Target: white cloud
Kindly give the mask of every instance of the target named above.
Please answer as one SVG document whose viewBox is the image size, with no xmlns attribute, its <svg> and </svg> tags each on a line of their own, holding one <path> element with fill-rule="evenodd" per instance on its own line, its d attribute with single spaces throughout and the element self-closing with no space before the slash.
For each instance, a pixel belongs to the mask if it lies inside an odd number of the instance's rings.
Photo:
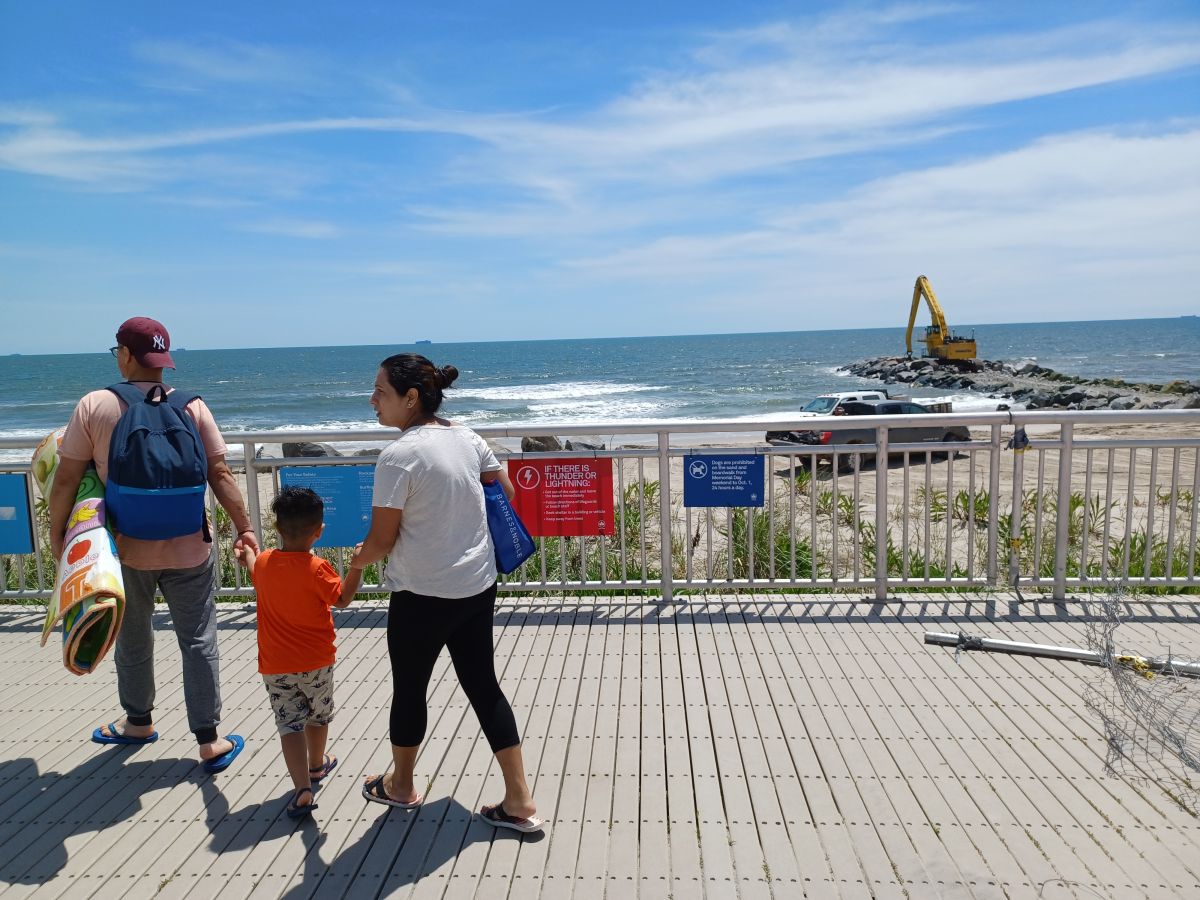
<svg viewBox="0 0 1200 900">
<path fill-rule="evenodd" d="M 134 44 L 131 50 L 135 59 L 150 65 L 154 70 L 167 76 L 171 81 L 159 81 L 156 86 L 189 89 L 192 84 L 211 82 L 260 84 L 275 83 L 293 85 L 308 80 L 312 73 L 312 61 L 300 59 L 277 48 L 227 40 L 200 43 L 169 40 L 144 40 Z"/>
<path fill-rule="evenodd" d="M 1143 136 L 1088 132 L 1046 139 L 1019 150 L 874 181 L 832 202 L 768 214 L 758 227 L 710 236 L 672 236 L 598 257 L 578 259 L 570 265 L 586 276 L 621 283 L 671 284 L 676 295 L 718 284 L 725 299 L 735 286 L 743 304 L 784 313 L 819 300 L 833 306 L 873 296 L 900 296 L 916 274 L 928 274 L 936 285 L 950 285 L 959 320 L 992 321 L 1094 317 L 1102 310 L 1150 314 L 1190 302 L 1177 288 L 1200 277 L 1200 261 L 1194 253 L 1194 236 L 1200 229 L 1200 127 L 1163 135 Z M 864 321 L 876 321 L 867 305 L 859 305 Z M 836 324 L 823 309 L 821 324 Z"/>
<path fill-rule="evenodd" d="M 770 170 L 818 158 L 896 146 L 956 127 L 949 118 L 961 112 L 1174 71 L 1200 63 L 1200 33 L 1196 28 L 1146 29 L 1121 22 L 1093 24 L 1046 33 L 940 45 L 934 54 L 921 54 L 908 44 L 873 40 L 882 24 L 929 14 L 922 7 L 898 7 L 871 14 L 834 16 L 809 28 L 783 25 L 714 38 L 692 67 L 649 76 L 606 104 L 574 116 L 557 111 L 505 114 L 425 111 L 411 116 L 337 116 L 109 136 L 89 136 L 49 122 L 35 110 L 0 142 L 0 165 L 16 170 L 84 181 L 134 179 L 142 166 L 148 182 L 160 181 L 154 155 L 191 148 L 331 132 L 365 131 L 457 134 L 480 142 L 470 166 L 479 181 L 519 185 L 538 195 L 549 185 L 566 196 L 611 182 L 700 184 Z M 159 43 L 140 45 L 141 56 L 168 61 L 215 79 L 223 72 L 231 82 L 287 68 L 286 59 L 266 49 L 242 46 L 200 50 Z"/>
<path fill-rule="evenodd" d="M 245 223 L 239 226 L 240 230 L 256 233 L 315 240 L 336 238 L 342 235 L 342 228 L 332 223 L 323 221 L 292 219 L 274 219 Z"/>
</svg>

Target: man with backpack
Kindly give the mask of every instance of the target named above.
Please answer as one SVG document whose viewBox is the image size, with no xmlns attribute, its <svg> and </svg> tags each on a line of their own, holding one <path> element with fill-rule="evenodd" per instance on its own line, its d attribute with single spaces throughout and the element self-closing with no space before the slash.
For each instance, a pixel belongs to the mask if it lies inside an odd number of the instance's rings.
<svg viewBox="0 0 1200 900">
<path fill-rule="evenodd" d="M 77 405 L 62 440 L 59 465 L 49 499 L 50 537 L 56 560 L 61 556 L 67 523 L 79 483 L 91 464 L 105 485 L 106 519 L 114 528 L 126 595 L 124 620 L 115 645 L 118 692 L 126 720 L 96 727 L 91 738 L 98 743 L 136 745 L 158 740 L 151 720 L 155 696 L 152 617 L 156 590 L 165 597 L 182 654 L 184 697 L 190 727 L 199 743 L 199 755 L 207 772 L 221 772 L 240 752 L 245 742 L 239 735 L 217 736 L 221 709 L 215 599 L 217 576 L 204 495 L 209 486 L 238 531 L 235 547 L 259 548 L 239 487 L 225 461 L 226 447 L 211 412 L 199 396 L 163 384 L 163 368 L 174 368 L 167 329 L 151 318 L 135 317 L 120 325 L 112 351 L 125 382 L 86 394 Z"/>
</svg>

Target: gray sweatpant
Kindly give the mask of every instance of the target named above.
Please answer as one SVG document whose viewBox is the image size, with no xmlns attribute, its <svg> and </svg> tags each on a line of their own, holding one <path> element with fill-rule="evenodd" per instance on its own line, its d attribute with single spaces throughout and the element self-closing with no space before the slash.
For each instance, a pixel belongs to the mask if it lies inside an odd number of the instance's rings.
<svg viewBox="0 0 1200 900">
<path fill-rule="evenodd" d="M 144 571 L 122 566 L 126 601 L 124 619 L 116 641 L 114 654 L 120 703 L 133 724 L 149 724 L 155 698 L 152 619 L 156 589 L 160 590 L 166 601 L 181 652 L 184 696 L 189 726 L 201 743 L 214 740 L 221 710 L 215 600 L 216 570 L 211 559 L 197 568 Z"/>
</svg>

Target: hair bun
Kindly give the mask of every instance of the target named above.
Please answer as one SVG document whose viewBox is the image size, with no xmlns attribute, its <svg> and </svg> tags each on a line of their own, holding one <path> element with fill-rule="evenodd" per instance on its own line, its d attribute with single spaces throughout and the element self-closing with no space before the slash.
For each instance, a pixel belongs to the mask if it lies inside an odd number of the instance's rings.
<svg viewBox="0 0 1200 900">
<path fill-rule="evenodd" d="M 456 367 L 452 365 L 444 365 L 438 371 L 438 375 L 439 387 L 444 389 L 450 387 L 460 374 Z"/>
</svg>

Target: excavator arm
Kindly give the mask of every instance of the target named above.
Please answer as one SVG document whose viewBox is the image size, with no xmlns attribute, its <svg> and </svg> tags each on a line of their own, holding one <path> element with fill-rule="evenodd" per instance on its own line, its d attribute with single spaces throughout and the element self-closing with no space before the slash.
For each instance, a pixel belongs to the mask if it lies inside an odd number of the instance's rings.
<svg viewBox="0 0 1200 900">
<path fill-rule="evenodd" d="M 915 281 L 910 312 L 906 334 L 906 348 L 908 357 L 912 358 L 912 334 L 921 299 L 924 297 L 930 309 L 933 325 L 931 330 L 936 332 L 944 339 L 949 337 L 949 332 L 944 313 L 926 276 L 920 275 Z"/>
</svg>

